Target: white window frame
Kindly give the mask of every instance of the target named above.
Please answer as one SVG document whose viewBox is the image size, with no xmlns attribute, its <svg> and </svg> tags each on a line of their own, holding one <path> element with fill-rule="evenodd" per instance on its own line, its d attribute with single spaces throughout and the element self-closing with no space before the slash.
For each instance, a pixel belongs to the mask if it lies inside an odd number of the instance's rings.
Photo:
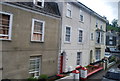
<svg viewBox="0 0 120 81">
<path fill-rule="evenodd" d="M 71 38 L 72 28 L 71 26 L 65 26 L 65 38 L 64 39 L 65 43 L 70 43 L 71 42 Z M 70 28 L 70 41 L 66 41 L 66 29 L 67 27 Z"/>
<path fill-rule="evenodd" d="M 33 3 L 38 7 L 43 8 L 44 6 L 44 0 L 33 0 Z M 41 2 L 43 4 L 41 6 L 36 4 L 38 3 L 36 2 Z"/>
<path fill-rule="evenodd" d="M 29 68 L 29 74 L 34 74 L 34 77 L 38 78 L 39 76 L 37 76 L 37 73 L 38 71 L 40 76 L 41 70 L 41 57 L 39 56 L 34 56 L 29 58 L 31 59 L 29 60 L 35 60 L 35 62 L 36 64 L 39 59 L 39 70 L 37 71 L 31 71 Z M 36 65 L 35 63 L 34 65 Z M 29 67 L 30 67 L 30 66 L 29 65 Z"/>
<path fill-rule="evenodd" d="M 83 11 L 81 9 L 80 12 L 79 18 L 81 22 L 84 22 L 84 18 Z M 83 18 L 83 20 L 81 20 L 81 15 Z"/>
<path fill-rule="evenodd" d="M 83 33 L 84 35 L 83 31 L 84 33 L 83 29 L 78 28 L 78 44 L 79 43 L 83 43 Z M 81 42 L 79 41 L 79 37 L 81 37 L 80 34 L 79 30 L 80 31 L 82 31 L 82 41 Z"/>
<path fill-rule="evenodd" d="M 32 26 L 31 37 L 31 41 L 40 42 L 44 42 L 44 37 L 45 25 L 45 21 L 40 20 L 36 19 L 32 19 Z M 43 27 L 42 30 L 43 28 L 42 33 L 42 40 L 41 41 L 39 40 L 33 40 L 34 27 L 34 23 L 35 21 L 43 23 Z"/>
<path fill-rule="evenodd" d="M 72 18 L 72 6 L 71 4 L 67 3 L 66 15 L 68 18 Z M 70 11 L 71 13 L 70 12 L 71 15 L 68 15 L 68 11 Z"/>
<path fill-rule="evenodd" d="M 82 52 L 77 52 L 77 58 L 76 56 L 77 61 L 76 59 L 76 64 L 77 66 L 81 64 L 81 56 Z M 79 58 L 78 56 L 79 54 Z"/>
<path fill-rule="evenodd" d="M 96 61 L 99 61 L 101 58 L 101 49 L 96 49 L 95 52 L 96 56 L 95 54 L 96 58 Z"/>
<path fill-rule="evenodd" d="M 3 14 L 11 16 L 10 17 L 9 28 L 8 35 L 6 35 L 0 34 L 0 36 L 8 36 L 8 39 L 0 38 L 0 40 L 11 40 L 12 30 L 12 26 L 13 18 L 13 14 L 5 12 L 1 12 L 0 10 L 0 14 Z"/>
</svg>

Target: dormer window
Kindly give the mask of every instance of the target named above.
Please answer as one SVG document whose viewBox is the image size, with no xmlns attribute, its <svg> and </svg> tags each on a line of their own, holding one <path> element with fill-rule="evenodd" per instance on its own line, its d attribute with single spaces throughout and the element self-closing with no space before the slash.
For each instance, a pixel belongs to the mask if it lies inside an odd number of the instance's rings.
<svg viewBox="0 0 120 81">
<path fill-rule="evenodd" d="M 41 8 L 45 7 L 44 6 L 44 0 L 35 0 L 33 1 L 35 5 Z"/>
</svg>

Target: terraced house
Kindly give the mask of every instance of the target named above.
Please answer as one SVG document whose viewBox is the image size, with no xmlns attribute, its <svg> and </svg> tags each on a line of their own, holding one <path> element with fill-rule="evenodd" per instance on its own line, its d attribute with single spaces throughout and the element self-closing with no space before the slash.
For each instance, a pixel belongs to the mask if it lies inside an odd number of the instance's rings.
<svg viewBox="0 0 120 81">
<path fill-rule="evenodd" d="M 62 0 L 60 3 L 58 0 L 58 3 L 62 18 L 62 26 L 61 43 L 61 53 L 60 51 L 59 56 L 58 67 L 59 73 L 66 72 L 73 70 L 78 66 L 86 66 L 90 64 L 90 63 L 94 63 L 99 61 L 103 59 L 104 58 L 105 46 L 105 37 L 106 23 L 106 19 L 101 16 L 83 4 L 75 0 L 69 0 L 71 1 L 66 0 Z"/>
<path fill-rule="evenodd" d="M 2 2 L 1 1 L 0 6 L 2 6 L 2 10 L 0 12 L 0 42 L 1 46 L 0 53 L 0 79 L 8 78 L 11 79 L 25 79 L 31 76 L 36 77 L 37 77 L 41 74 L 46 74 L 50 76 L 56 74 L 57 74 L 57 63 L 58 57 L 59 41 L 59 37 L 60 19 L 60 15 L 59 11 L 58 6 L 56 3 L 52 2 L 44 2 L 44 0 L 31 0 L 31 2 Z"/>
</svg>

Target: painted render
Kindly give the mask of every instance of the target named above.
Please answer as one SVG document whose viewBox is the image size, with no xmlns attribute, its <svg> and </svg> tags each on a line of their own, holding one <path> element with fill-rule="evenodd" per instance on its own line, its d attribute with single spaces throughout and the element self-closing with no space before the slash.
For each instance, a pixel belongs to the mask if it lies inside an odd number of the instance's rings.
<svg viewBox="0 0 120 81">
<path fill-rule="evenodd" d="M 77 57 L 77 52 L 82 52 L 80 65 L 85 66 L 91 63 L 90 60 L 90 51 L 93 50 L 92 63 L 95 62 L 96 62 L 95 57 L 95 48 L 100 48 L 101 50 L 101 58 L 100 56 L 101 60 L 104 56 L 105 48 L 105 32 L 104 34 L 104 44 L 97 45 L 95 42 L 96 41 L 95 37 L 95 33 L 96 27 L 95 28 L 96 20 L 97 19 L 101 22 L 103 23 L 103 30 L 105 31 L 106 29 L 106 22 L 102 19 L 99 17 L 92 15 L 87 11 L 83 9 L 85 8 L 79 7 L 78 6 L 73 4 L 74 3 L 68 2 L 68 3 L 72 5 L 72 17 L 70 18 L 66 17 L 66 12 L 67 2 L 58 2 L 60 11 L 61 11 L 62 19 L 62 26 L 61 43 L 61 52 L 59 54 L 59 58 L 62 52 L 66 53 L 65 54 L 65 58 L 63 66 L 63 72 L 66 72 L 70 70 L 74 70 L 75 68 L 76 67 L 77 67 L 76 63 Z M 65 27 L 67 26 L 71 27 L 72 31 L 71 32 L 71 39 L 70 43 L 66 43 L 65 40 Z M 78 29 L 84 30 L 83 31 L 83 41 L 82 43 L 78 43 Z M 84 22 L 81 22 L 79 18 L 80 12 L 79 14 L 80 10 L 80 8 L 83 12 L 84 18 Z M 90 35 L 93 31 L 94 35 L 94 40 L 91 41 L 90 39 Z M 60 64 L 60 57 L 58 63 Z M 58 66 L 59 72 L 60 70 L 59 66 Z"/>
<path fill-rule="evenodd" d="M 2 5 L 2 11 L 5 12 L 13 14 L 12 31 L 12 39 L 8 41 L 0 41 L 1 44 L 2 42 L 2 49 L 0 53 L 0 59 L 1 57 L 1 52 L 2 54 L 2 60 L 3 58 L 2 66 L 1 65 L 1 60 L 0 63 L 0 68 L 2 67 L 3 68 L 2 72 L 0 69 L 0 77 L 1 79 L 1 75 L 2 73 L 2 78 L 17 79 L 25 79 L 29 77 L 29 62 L 30 56 L 40 56 L 42 59 L 41 66 L 41 70 L 40 74 L 46 74 L 49 76 L 57 74 L 57 62 L 58 58 L 59 40 L 59 33 L 60 18 L 56 18 L 48 15 L 49 16 L 45 15 L 39 14 L 21 9 L 10 6 L 3 4 Z M 31 41 L 31 37 L 32 19 L 34 18 L 40 20 L 45 21 L 45 31 L 44 42 L 33 42 Z"/>
</svg>

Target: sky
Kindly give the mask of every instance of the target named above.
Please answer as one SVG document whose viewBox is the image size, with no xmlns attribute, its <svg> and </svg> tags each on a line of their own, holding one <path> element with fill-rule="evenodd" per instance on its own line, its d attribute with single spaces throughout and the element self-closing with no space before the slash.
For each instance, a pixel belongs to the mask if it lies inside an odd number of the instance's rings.
<svg viewBox="0 0 120 81">
<path fill-rule="evenodd" d="M 120 0 L 77 0 L 79 1 L 88 7 L 102 16 L 108 17 L 106 18 L 110 21 L 108 22 L 111 23 L 113 19 L 118 19 L 118 1 L 120 1 Z"/>
</svg>

